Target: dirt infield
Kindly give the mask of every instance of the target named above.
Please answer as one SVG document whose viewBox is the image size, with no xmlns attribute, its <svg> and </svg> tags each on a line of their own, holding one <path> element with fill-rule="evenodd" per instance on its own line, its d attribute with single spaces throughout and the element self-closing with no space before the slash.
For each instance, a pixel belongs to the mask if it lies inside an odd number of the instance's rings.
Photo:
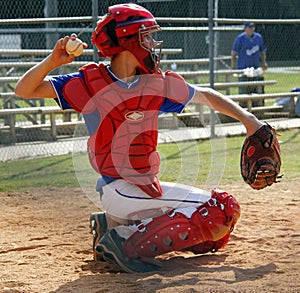
<svg viewBox="0 0 300 293">
<path fill-rule="evenodd" d="M 97 263 L 93 262 L 91 234 L 89 232 L 89 214 L 97 210 L 80 189 L 46 189 L 18 192 L 8 192 L 0 193 L 0 292 L 300 292 L 300 244 L 299 181 L 278 183 L 263 191 L 253 191 L 243 183 L 233 186 L 221 186 L 221 188 L 236 196 L 242 208 L 242 215 L 232 235 L 230 243 L 217 253 L 197 256 L 187 253 L 174 253 L 164 256 L 162 269 L 156 272 L 131 274 L 121 273 L 106 263 Z"/>
</svg>

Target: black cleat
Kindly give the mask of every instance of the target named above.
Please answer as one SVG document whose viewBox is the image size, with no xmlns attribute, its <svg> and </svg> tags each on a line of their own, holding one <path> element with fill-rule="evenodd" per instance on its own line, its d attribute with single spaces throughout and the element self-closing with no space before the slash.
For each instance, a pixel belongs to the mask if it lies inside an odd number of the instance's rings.
<svg viewBox="0 0 300 293">
<path fill-rule="evenodd" d="M 98 254 L 95 249 L 95 248 L 97 244 L 101 238 L 107 231 L 108 227 L 107 226 L 107 222 L 105 212 L 95 212 L 97 213 L 92 213 L 90 217 L 90 230 L 93 236 L 93 244 L 94 260 L 97 261 L 103 261 L 103 259 L 102 254 Z"/>
<path fill-rule="evenodd" d="M 124 241 L 126 240 L 118 235 L 115 229 L 111 229 L 102 237 L 96 246 L 95 251 L 103 256 L 104 260 L 108 260 L 118 265 L 118 266 L 122 271 L 130 273 L 141 272 L 147 272 L 156 271 L 159 269 L 158 265 L 147 263 L 139 259 L 131 259 L 126 256 L 123 247 Z"/>
</svg>

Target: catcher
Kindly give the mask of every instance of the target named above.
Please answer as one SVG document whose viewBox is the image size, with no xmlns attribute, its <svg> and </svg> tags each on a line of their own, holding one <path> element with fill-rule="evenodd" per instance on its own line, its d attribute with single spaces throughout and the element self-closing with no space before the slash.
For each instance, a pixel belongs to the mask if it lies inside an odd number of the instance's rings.
<svg viewBox="0 0 300 293">
<path fill-rule="evenodd" d="M 96 185 L 105 212 L 92 213 L 90 220 L 95 260 L 114 261 L 124 272 L 142 272 L 156 270 L 160 267 L 155 257 L 170 251 L 192 251 L 196 253 L 204 253 L 217 250 L 226 244 L 233 229 L 240 215 L 240 208 L 235 198 L 224 191 L 216 189 L 209 191 L 176 183 L 162 182 L 158 179 L 160 160 L 157 152 L 158 118 L 159 113 L 173 112 L 180 113 L 189 102 L 200 103 L 238 120 L 246 127 L 248 137 L 253 134 L 264 125 L 253 115 L 243 109 L 220 93 L 212 89 L 195 87 L 185 82 L 181 76 L 171 71 L 163 72 L 159 69 L 159 52 L 162 42 L 154 40 L 153 35 L 161 30 L 152 14 L 143 7 L 133 4 L 122 4 L 109 7 L 107 15 L 99 22 L 92 35 L 92 42 L 98 49 L 99 57 L 110 58 L 110 64 L 89 64 L 80 68 L 79 72 L 53 77 L 47 76 L 51 71 L 74 60 L 74 56 L 66 53 L 66 44 L 71 37 L 67 36 L 58 40 L 51 54 L 24 74 L 16 85 L 15 93 L 24 98 L 54 98 L 63 110 L 71 108 L 83 114 L 90 136 L 88 140 L 88 154 L 91 165 L 100 176 Z"/>
</svg>

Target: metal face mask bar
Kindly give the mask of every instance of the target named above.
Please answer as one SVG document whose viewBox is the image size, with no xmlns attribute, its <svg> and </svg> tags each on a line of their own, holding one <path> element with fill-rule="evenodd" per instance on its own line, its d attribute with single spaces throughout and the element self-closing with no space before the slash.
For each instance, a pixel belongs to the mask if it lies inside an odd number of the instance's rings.
<svg viewBox="0 0 300 293">
<path fill-rule="evenodd" d="M 161 31 L 161 27 L 159 25 L 156 25 L 148 27 L 143 27 L 139 29 L 139 41 L 140 47 L 144 49 L 150 53 L 150 56 L 156 67 L 158 67 L 161 57 L 161 53 L 163 41 L 158 41 L 153 38 L 153 34 Z"/>
</svg>

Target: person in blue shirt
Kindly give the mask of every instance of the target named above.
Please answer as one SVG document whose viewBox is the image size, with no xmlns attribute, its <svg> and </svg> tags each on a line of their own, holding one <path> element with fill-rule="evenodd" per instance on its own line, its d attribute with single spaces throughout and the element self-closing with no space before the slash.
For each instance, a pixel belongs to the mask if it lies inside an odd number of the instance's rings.
<svg viewBox="0 0 300 293">
<path fill-rule="evenodd" d="M 260 33 L 255 32 L 255 24 L 251 22 L 249 23 L 245 23 L 244 28 L 244 32 L 238 35 L 235 40 L 232 47 L 231 56 L 231 66 L 232 70 L 239 69 L 244 69 L 254 67 L 252 68 L 256 69 L 261 66 L 263 70 L 267 70 L 266 53 L 266 46 L 264 42 L 263 38 Z M 236 60 L 238 56 L 237 65 Z"/>
<path fill-rule="evenodd" d="M 264 42 L 263 38 L 260 33 L 255 32 L 255 24 L 252 22 L 248 22 L 244 24 L 244 32 L 238 35 L 235 40 L 232 47 L 231 56 L 231 66 L 232 70 L 239 69 L 243 69 L 246 71 L 239 77 L 239 81 L 255 81 L 264 80 L 263 72 L 267 70 L 266 53 L 266 46 Z M 264 93 L 264 86 L 249 86 L 247 87 L 239 87 L 239 94 Z M 251 106 L 263 106 L 265 101 L 261 100 L 262 101 L 254 101 Z M 239 102 L 242 107 L 247 107 L 247 103 L 243 102 Z"/>
</svg>

